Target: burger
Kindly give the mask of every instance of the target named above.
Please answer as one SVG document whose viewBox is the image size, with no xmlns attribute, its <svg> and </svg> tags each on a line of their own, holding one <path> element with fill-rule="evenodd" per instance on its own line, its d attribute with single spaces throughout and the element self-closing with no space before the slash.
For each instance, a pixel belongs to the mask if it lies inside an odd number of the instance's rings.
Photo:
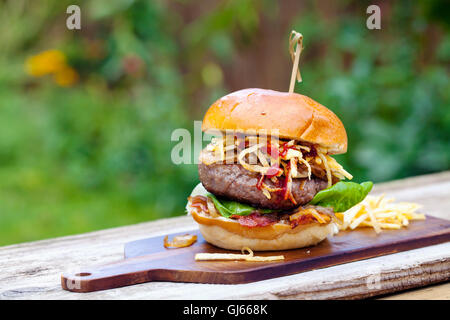
<svg viewBox="0 0 450 320">
<path fill-rule="evenodd" d="M 231 93 L 217 100 L 206 112 L 202 125 L 202 131 L 215 134 L 215 138 L 200 152 L 198 168 L 200 182 L 188 198 L 187 211 L 199 225 L 200 231 L 207 242 L 220 248 L 238 250 L 247 247 L 257 251 L 294 249 L 314 245 L 337 232 L 335 212 L 343 212 L 363 200 L 372 187 L 371 181 L 362 184 L 342 181 L 354 178 L 331 156 L 347 152 L 347 134 L 342 122 L 332 111 L 305 95 L 261 89 L 246 89 Z"/>
</svg>

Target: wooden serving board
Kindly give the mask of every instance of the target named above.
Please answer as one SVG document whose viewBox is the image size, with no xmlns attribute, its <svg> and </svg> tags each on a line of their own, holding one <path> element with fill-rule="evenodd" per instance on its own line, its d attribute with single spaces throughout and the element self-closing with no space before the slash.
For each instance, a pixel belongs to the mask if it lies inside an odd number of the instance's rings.
<svg viewBox="0 0 450 320">
<path fill-rule="evenodd" d="M 337 235 L 315 246 L 300 249 L 268 252 L 257 252 L 256 255 L 284 255 L 285 261 L 267 262 L 223 261 L 194 261 L 195 253 L 206 252 L 233 252 L 215 247 L 205 242 L 198 229 L 186 233 L 198 235 L 198 241 L 190 247 L 167 249 L 163 246 L 163 236 L 149 238 L 127 243 L 125 247 L 125 259 L 112 264 L 83 268 L 75 273 L 63 274 L 61 280 L 63 289 L 78 292 L 89 292 L 120 287 L 152 281 L 164 281 L 227 284 L 235 284 L 253 282 L 336 265 L 423 247 L 450 241 L 450 221 L 429 216 L 425 221 L 412 221 L 408 227 L 400 230 L 386 230 L 377 235 L 372 228 L 364 228 L 351 231 L 342 231 Z M 177 234 L 170 234 L 170 239 Z"/>
</svg>

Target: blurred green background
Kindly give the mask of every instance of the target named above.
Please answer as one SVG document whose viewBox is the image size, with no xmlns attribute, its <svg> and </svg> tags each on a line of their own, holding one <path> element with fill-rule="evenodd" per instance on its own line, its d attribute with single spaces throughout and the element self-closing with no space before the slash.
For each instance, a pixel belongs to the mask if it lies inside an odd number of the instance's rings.
<svg viewBox="0 0 450 320">
<path fill-rule="evenodd" d="M 0 245 L 78 233 L 183 214 L 186 198 L 198 179 L 195 165 L 173 165 L 170 158 L 171 149 L 176 143 L 169 140 L 175 127 L 193 130 L 193 120 L 200 120 L 211 103 L 226 93 L 248 87 L 259 87 L 288 91 L 291 63 L 287 50 L 289 33 L 293 28 L 304 35 L 304 49 L 300 62 L 304 82 L 296 85 L 296 91 L 307 95 L 330 108 L 342 119 L 349 136 L 349 152 L 336 158 L 360 181 L 370 179 L 377 182 L 450 169 L 450 93 L 449 72 L 450 52 L 449 13 L 447 1 L 379 1 L 382 15 L 382 30 L 368 30 L 366 9 L 373 1 L 189 1 L 91 0 L 87 1 L 37 0 L 5 0 L 0 5 Z M 66 9 L 72 3 L 81 7 L 81 30 L 68 30 Z"/>
</svg>

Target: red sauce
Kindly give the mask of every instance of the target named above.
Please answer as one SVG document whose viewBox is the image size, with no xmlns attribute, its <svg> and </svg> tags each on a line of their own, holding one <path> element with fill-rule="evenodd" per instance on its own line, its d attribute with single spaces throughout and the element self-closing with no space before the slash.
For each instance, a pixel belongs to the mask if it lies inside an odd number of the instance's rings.
<svg viewBox="0 0 450 320">
<path fill-rule="evenodd" d="M 281 168 L 275 165 L 272 165 L 267 171 L 265 175 L 267 178 L 271 178 L 277 176 L 278 176 L 284 171 Z"/>
<path fill-rule="evenodd" d="M 264 177 L 266 176 L 262 175 L 261 174 L 260 178 L 257 183 L 256 186 L 257 189 L 260 190 L 262 189 L 262 185 L 264 180 Z"/>
<path fill-rule="evenodd" d="M 286 200 L 288 199 L 290 190 L 287 187 L 290 177 L 290 170 L 291 170 L 290 166 L 289 166 L 286 173 L 282 188 L 283 199 Z"/>
<path fill-rule="evenodd" d="M 277 159 L 278 159 L 280 155 L 277 147 L 272 145 L 270 142 L 267 142 L 267 146 L 261 149 L 264 152 L 270 155 L 272 158 Z"/>
<path fill-rule="evenodd" d="M 267 170 L 266 175 L 261 174 L 260 178 L 257 183 L 256 186 L 259 190 L 261 190 L 263 185 L 264 180 L 266 177 L 270 179 L 270 178 L 278 176 L 282 174 L 283 170 L 277 166 L 274 165 Z"/>
<path fill-rule="evenodd" d="M 295 146 L 288 146 L 286 142 L 282 147 L 281 151 L 279 152 L 279 156 L 282 158 L 286 157 L 287 153 L 289 149 L 295 149 Z"/>
</svg>

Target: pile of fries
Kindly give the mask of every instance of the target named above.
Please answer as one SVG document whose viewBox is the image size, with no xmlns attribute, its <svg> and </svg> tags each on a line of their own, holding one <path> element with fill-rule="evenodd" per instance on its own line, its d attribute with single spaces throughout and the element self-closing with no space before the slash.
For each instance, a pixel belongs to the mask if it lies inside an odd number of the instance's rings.
<svg viewBox="0 0 450 320">
<path fill-rule="evenodd" d="M 379 196 L 368 196 L 360 203 L 345 212 L 336 213 L 337 218 L 341 220 L 342 223 L 337 223 L 340 230 L 354 229 L 358 227 L 373 227 L 376 233 L 380 233 L 383 229 L 399 229 L 404 226 L 408 226 L 410 220 L 425 220 L 425 215 L 414 212 L 421 207 L 419 204 L 407 202 L 402 202 L 394 203 L 395 198 L 387 198 L 383 195 Z"/>
</svg>

